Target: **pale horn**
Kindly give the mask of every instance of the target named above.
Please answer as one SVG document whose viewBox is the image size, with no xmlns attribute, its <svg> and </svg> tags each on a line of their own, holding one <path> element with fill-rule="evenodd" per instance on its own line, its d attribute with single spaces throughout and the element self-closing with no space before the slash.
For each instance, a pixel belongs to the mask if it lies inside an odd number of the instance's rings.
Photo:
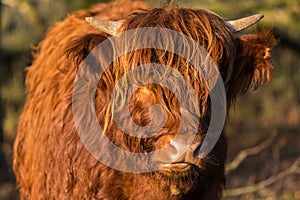
<svg viewBox="0 0 300 200">
<path fill-rule="evenodd" d="M 117 34 L 117 30 L 121 27 L 122 23 L 121 22 L 105 20 L 101 20 L 97 18 L 91 17 L 85 17 L 86 21 L 92 25 L 96 29 L 114 36 L 115 35 Z M 226 22 L 227 26 L 231 29 L 231 31 L 235 33 L 243 30 L 251 26 L 261 20 L 264 16 L 263 14 L 257 14 L 251 16 L 235 20 L 229 21 Z"/>
<path fill-rule="evenodd" d="M 85 20 L 92 25 L 96 29 L 109 34 L 114 36 L 115 35 L 117 34 L 117 30 L 119 29 L 122 24 L 121 22 L 105 20 L 101 20 L 97 18 L 91 17 L 86 17 Z"/>
<path fill-rule="evenodd" d="M 257 14 L 255 15 L 254 15 L 247 17 L 235 20 L 229 21 L 226 22 L 227 26 L 231 29 L 231 31 L 235 33 L 243 30 L 251 26 L 261 20 L 264 16 L 263 14 Z"/>
</svg>

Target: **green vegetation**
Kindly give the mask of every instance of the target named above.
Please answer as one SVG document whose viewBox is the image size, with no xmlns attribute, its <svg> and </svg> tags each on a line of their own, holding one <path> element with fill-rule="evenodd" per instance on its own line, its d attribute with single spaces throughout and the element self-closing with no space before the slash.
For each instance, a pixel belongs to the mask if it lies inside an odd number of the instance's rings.
<svg viewBox="0 0 300 200">
<path fill-rule="evenodd" d="M 281 41 L 273 53 L 275 69 L 274 78 L 270 84 L 250 94 L 243 96 L 232 111 L 228 130 L 229 142 L 229 161 L 242 148 L 250 147 L 274 132 L 278 132 L 280 136 L 277 143 L 270 150 L 261 155 L 265 157 L 250 161 L 245 163 L 244 170 L 248 166 L 255 168 L 255 162 L 261 161 L 260 165 L 268 170 L 261 170 L 262 174 L 253 178 L 253 182 L 270 176 L 270 170 L 275 173 L 286 166 L 289 161 L 298 156 L 300 136 L 300 48 L 300 0 L 250 0 L 246 1 L 230 0 L 213 0 L 205 1 L 187 0 L 189 1 L 174 2 L 180 6 L 210 9 L 227 19 L 232 19 L 256 13 L 265 13 L 265 18 L 257 25 L 255 29 L 262 29 L 270 26 Z M 44 36 L 47 30 L 57 21 L 61 20 L 71 11 L 89 7 L 93 4 L 99 3 L 99 0 L 74 1 L 70 0 L 55 1 L 51 0 L 1 0 L 1 20 L 0 73 L 0 95 L 4 112 L 0 114 L 4 117 L 2 125 L 4 132 L 4 141 L 11 145 L 16 133 L 17 120 L 22 108 L 26 94 L 24 86 L 24 67 L 29 65 L 32 60 L 31 51 Z M 300 191 L 295 181 L 300 181 L 298 177 L 288 178 L 288 182 L 293 182 L 296 187 L 283 186 L 275 185 L 264 192 L 258 192 L 241 198 L 264 199 L 266 198 L 275 199 L 280 195 L 281 199 L 295 199 L 300 198 Z M 251 170 L 247 172 L 240 170 L 234 175 L 230 175 L 233 180 L 229 181 L 227 186 L 229 188 L 253 183 L 249 180 L 255 171 Z M 270 167 L 274 161 L 273 152 L 275 148 L 279 151 L 280 162 L 277 167 L 277 171 Z M 160 6 L 160 0 L 150 1 L 156 6 Z M 8 162 L 10 163 L 11 149 L 6 154 Z M 248 31 L 253 32 L 255 27 Z M 240 176 L 246 176 L 243 180 Z M 2 193 L 0 189 L 0 199 Z M 269 153 L 273 155 L 268 157 Z"/>
</svg>

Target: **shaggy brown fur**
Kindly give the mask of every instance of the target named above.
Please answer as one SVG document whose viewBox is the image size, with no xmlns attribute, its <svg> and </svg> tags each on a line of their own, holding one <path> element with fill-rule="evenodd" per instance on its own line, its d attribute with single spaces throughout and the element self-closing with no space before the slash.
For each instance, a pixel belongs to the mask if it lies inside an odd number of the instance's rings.
<svg viewBox="0 0 300 200">
<path fill-rule="evenodd" d="M 28 94 L 24 110 L 19 121 L 19 128 L 14 148 L 14 168 L 20 188 L 20 195 L 22 199 L 141 199 L 220 199 L 224 182 L 224 164 L 226 156 L 226 139 L 223 133 L 211 153 L 205 159 L 199 159 L 193 168 L 188 173 L 181 175 L 157 172 L 138 174 L 126 173 L 109 168 L 98 161 L 86 150 L 79 138 L 73 121 L 72 110 L 72 92 L 75 78 L 81 62 L 94 47 L 106 39 L 109 35 L 99 32 L 89 25 L 84 19 L 89 16 L 93 16 L 106 20 L 121 20 L 125 21 L 120 31 L 143 27 L 157 27 L 168 28 L 186 34 L 204 47 L 218 66 L 226 87 L 228 109 L 237 97 L 251 88 L 255 89 L 271 79 L 272 69 L 270 50 L 276 44 L 276 40 L 269 31 L 247 35 L 236 38 L 225 25 L 224 19 L 208 11 L 199 9 L 182 9 L 171 6 L 160 8 L 151 8 L 148 4 L 137 1 L 121 1 L 108 4 L 100 4 L 89 10 L 75 12 L 53 28 L 39 45 L 39 50 L 32 65 L 28 69 L 26 83 Z M 148 139 L 141 139 L 130 136 L 120 130 L 111 118 L 110 108 L 111 102 L 110 95 L 118 79 L 132 67 L 153 62 L 167 65 L 179 71 L 190 83 L 196 91 L 200 104 L 201 113 L 194 113 L 201 121 L 197 140 L 203 139 L 209 120 L 209 93 L 202 77 L 194 76 L 195 72 L 192 66 L 182 58 L 171 53 L 152 49 L 144 49 L 131 52 L 120 58 L 110 66 L 100 81 L 97 89 L 96 102 L 96 112 L 100 123 L 109 139 L 122 148 L 134 152 L 149 152 L 165 146 L 178 130 L 179 104 L 174 94 L 165 88 L 158 85 L 147 85 L 135 92 L 130 101 L 131 116 L 136 123 L 143 126 L 149 124 L 149 106 L 160 103 L 168 115 L 167 121 L 163 129 Z M 90 119 L 85 115 L 81 123 L 87 123 Z M 175 40 L 173 46 L 177 46 Z"/>
</svg>

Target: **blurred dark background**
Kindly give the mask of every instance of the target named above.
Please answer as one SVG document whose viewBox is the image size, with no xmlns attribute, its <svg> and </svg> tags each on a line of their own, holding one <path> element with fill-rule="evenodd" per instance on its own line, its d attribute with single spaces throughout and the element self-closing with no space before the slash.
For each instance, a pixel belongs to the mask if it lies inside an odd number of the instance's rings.
<svg viewBox="0 0 300 200">
<path fill-rule="evenodd" d="M 201 1 L 191 0 L 187 1 L 179 0 L 174 3 L 180 6 L 210 9 L 227 19 L 232 19 L 258 13 L 265 13 L 265 18 L 257 25 L 247 31 L 251 32 L 270 26 L 281 41 L 273 53 L 275 72 L 272 82 L 257 91 L 250 93 L 240 98 L 231 112 L 230 123 L 226 126 L 229 142 L 228 171 L 226 189 L 224 199 L 285 199 L 289 200 L 300 199 L 300 165 L 292 165 L 299 156 L 300 144 L 300 33 L 300 0 L 219 0 Z M 17 188 L 12 170 L 12 154 L 13 142 L 16 135 L 18 117 L 21 111 L 26 95 L 24 84 L 25 69 L 32 61 L 32 53 L 35 47 L 43 38 L 48 29 L 71 12 L 78 9 L 89 8 L 92 4 L 107 2 L 102 0 L 62 0 L 58 1 L 50 0 L 1 0 L 0 9 L 1 28 L 0 37 L 1 41 L 0 46 L 0 199 L 18 199 Z M 148 1 L 155 6 L 159 6 L 162 1 L 156 0 Z"/>
</svg>

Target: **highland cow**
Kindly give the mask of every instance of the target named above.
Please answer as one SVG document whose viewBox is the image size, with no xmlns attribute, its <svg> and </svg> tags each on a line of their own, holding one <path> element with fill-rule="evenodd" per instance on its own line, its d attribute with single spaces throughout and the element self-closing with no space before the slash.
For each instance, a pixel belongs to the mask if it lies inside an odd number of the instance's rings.
<svg viewBox="0 0 300 200">
<path fill-rule="evenodd" d="M 96 89 L 95 100 L 95 110 L 97 119 L 105 134 L 113 144 L 126 151 L 138 153 L 150 152 L 163 148 L 168 145 L 172 147 L 163 160 L 159 155 L 153 159 L 161 159 L 161 167 L 154 171 L 139 173 L 132 173 L 113 169 L 100 162 L 86 149 L 77 132 L 72 111 L 72 97 L 76 76 L 88 54 L 98 45 L 113 36 L 132 29 L 147 27 L 155 27 L 173 30 L 188 36 L 204 48 L 217 66 L 223 81 L 226 94 L 226 108 L 230 108 L 238 96 L 251 89 L 255 89 L 271 80 L 273 67 L 271 59 L 271 49 L 276 43 L 276 39 L 269 30 L 245 35 L 236 35 L 236 33 L 258 21 L 263 15 L 257 15 L 235 21 L 227 21 L 208 10 L 180 8 L 170 5 L 159 8 L 153 8 L 145 2 L 127 0 L 97 5 L 91 9 L 78 11 L 68 16 L 63 22 L 57 23 L 40 43 L 32 65 L 27 70 L 26 86 L 28 93 L 23 113 L 19 120 L 18 133 L 14 146 L 14 167 L 19 187 L 21 199 L 172 199 L 205 199 L 209 200 L 220 199 L 225 182 L 224 169 L 227 147 L 226 138 L 223 130 L 214 147 L 205 157 L 199 155 L 199 148 L 206 137 L 210 137 L 207 131 L 211 115 L 211 102 L 209 89 L 203 77 L 196 72 L 194 66 L 186 59 L 174 53 L 152 48 L 138 49 L 116 58 L 101 76 Z M 120 78 L 131 69 L 149 63 L 162 64 L 180 73 L 189 83 L 195 91 L 199 112 L 186 111 L 188 115 L 180 110 L 180 102 L 172 91 L 158 84 L 146 84 L 138 88 L 130 98 L 128 106 L 132 120 L 139 126 L 147 126 L 151 121 L 160 118 L 151 118 L 149 114 L 153 105 L 160 105 L 166 114 L 166 119 L 161 129 L 146 138 L 130 135 L 118 127 L 111 112 L 111 106 L 122 102 L 112 102 L 112 92 Z M 182 115 L 187 115 L 188 120 L 184 122 L 187 127 L 195 120 L 200 122 L 196 128 L 197 133 L 187 151 L 177 156 L 181 146 L 174 143 L 173 139 L 180 126 L 179 120 Z M 110 48 L 105 52 L 98 52 L 97 59 L 106 60 L 105 54 L 113 54 L 114 48 Z M 81 116 L 79 123 L 90 123 L 90 116 Z M 178 46 L 177 41 L 166 43 L 174 48 L 187 48 Z M 122 155 L 111 155 L 116 163 Z M 141 38 L 141 42 L 147 46 L 148 40 Z M 174 81 L 174 89 L 179 87 Z M 128 86 L 120 84 L 123 89 Z M 106 155 L 110 156 L 109 150 Z"/>
</svg>

